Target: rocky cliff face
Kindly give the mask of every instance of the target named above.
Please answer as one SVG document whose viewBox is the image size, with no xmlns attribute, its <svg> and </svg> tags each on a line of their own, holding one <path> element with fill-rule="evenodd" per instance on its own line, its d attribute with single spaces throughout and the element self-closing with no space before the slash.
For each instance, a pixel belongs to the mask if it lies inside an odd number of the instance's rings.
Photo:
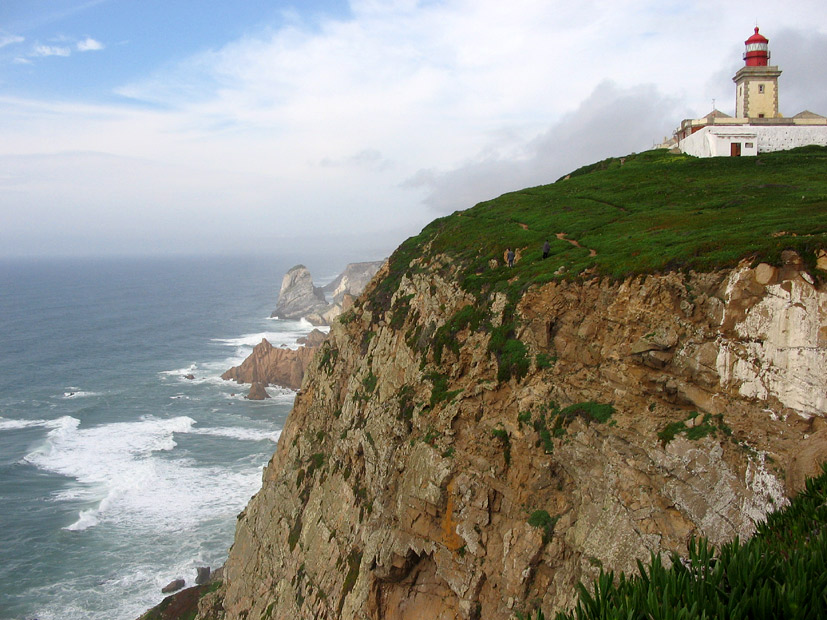
<svg viewBox="0 0 827 620">
<path fill-rule="evenodd" d="M 754 520 L 780 506 L 826 451 L 827 288 L 815 285 L 793 254 L 781 266 L 761 265 L 708 274 L 667 273 L 614 282 L 599 279 L 555 282 L 531 289 L 514 305 L 504 292 L 491 298 L 489 326 L 474 320 L 479 301 L 458 287 L 452 262 L 441 256 L 426 265 L 415 260 L 384 307 L 362 300 L 334 326 L 311 364 L 259 491 L 239 517 L 223 589 L 204 602 L 204 619 L 221 599 L 227 618 L 503 619 L 541 607 L 547 614 L 574 602 L 576 582 L 593 578 L 600 568 L 631 571 L 652 552 L 684 551 L 691 535 L 708 537 L 714 544 L 752 533 Z M 498 326 L 515 317 L 520 345 L 497 346 Z"/>
</svg>

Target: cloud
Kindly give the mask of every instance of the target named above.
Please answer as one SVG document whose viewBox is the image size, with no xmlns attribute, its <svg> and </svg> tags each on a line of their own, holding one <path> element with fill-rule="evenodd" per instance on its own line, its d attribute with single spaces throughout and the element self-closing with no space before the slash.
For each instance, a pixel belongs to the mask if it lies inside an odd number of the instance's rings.
<svg viewBox="0 0 827 620">
<path fill-rule="evenodd" d="M 76 43 L 76 49 L 81 52 L 104 50 L 104 45 L 98 41 L 89 37 L 83 40 Z"/>
<path fill-rule="evenodd" d="M 98 104 L 0 98 L 0 153 L 6 167 L 19 160 L 13 191 L 7 183 L 0 210 L 4 224 L 13 212 L 18 243 L 51 233 L 58 237 L 73 226 L 137 243 L 163 229 L 174 249 L 204 245 L 206 238 L 232 239 L 243 250 L 245 235 L 315 236 L 360 231 L 392 246 L 440 213 L 462 209 L 507 191 L 550 182 L 583 164 L 652 147 L 686 118 L 707 114 L 713 99 L 734 104 L 733 75 L 752 27 L 739 4 L 708 0 L 627 0 L 623 2 L 536 0 L 351 0 L 346 18 L 298 11 L 238 38 L 184 59 L 167 59 L 116 90 L 128 103 Z M 817 14 L 824 0 L 801 0 L 793 13 L 772 0 L 753 0 L 750 13 L 765 21 L 774 59 L 781 63 L 781 109 L 790 114 L 805 108 L 825 114 L 824 35 L 802 15 Z M 97 39 L 52 42 L 74 53 L 99 49 Z M 146 228 L 141 215 L 148 207 L 158 225 Z"/>
<path fill-rule="evenodd" d="M 392 167 L 393 163 L 385 158 L 379 150 L 373 149 L 365 149 L 355 154 L 339 159 L 335 159 L 327 157 L 322 159 L 318 164 L 323 167 L 353 167 L 379 171 Z"/>
<path fill-rule="evenodd" d="M 426 188 L 429 192 L 424 202 L 436 211 L 448 212 L 469 207 L 482 200 L 525 187 L 551 183 L 566 173 L 586 164 L 608 157 L 651 148 L 655 139 L 671 134 L 680 113 L 678 100 L 661 94 L 652 84 L 623 88 L 610 81 L 604 81 L 572 112 L 564 115 L 544 132 L 503 154 L 486 153 L 456 168 L 442 172 L 431 169 L 420 170 L 403 183 L 405 187 Z"/>
<path fill-rule="evenodd" d="M 772 54 L 772 64 L 777 64 L 782 71 L 779 81 L 779 105 L 782 113 L 791 116 L 806 109 L 822 115 L 827 115 L 827 79 L 824 59 L 827 59 L 827 33 L 785 29 L 774 35 L 770 41 L 770 47 Z"/>
<path fill-rule="evenodd" d="M 49 56 L 67 57 L 71 55 L 71 47 L 61 46 L 40 45 L 36 45 L 30 55 L 33 57 L 51 57 Z"/>
<path fill-rule="evenodd" d="M 21 43 L 25 41 L 25 38 L 21 36 L 4 34 L 0 33 L 0 48 L 7 47 L 5 46 Z"/>
</svg>

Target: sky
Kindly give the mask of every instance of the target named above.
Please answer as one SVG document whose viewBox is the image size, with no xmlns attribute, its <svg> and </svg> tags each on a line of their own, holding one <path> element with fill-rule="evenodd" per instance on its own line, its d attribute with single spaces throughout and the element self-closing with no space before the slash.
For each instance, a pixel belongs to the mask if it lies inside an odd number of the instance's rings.
<svg viewBox="0 0 827 620">
<path fill-rule="evenodd" d="M 726 0 L 331 0 L 0 0 L 0 256 L 275 253 L 291 247 L 318 254 L 347 248 L 368 260 L 384 256 L 431 220 L 510 191 L 551 182 L 586 163 L 652 148 L 686 119 L 705 115 L 714 107 L 734 115 L 735 91 L 731 78 L 743 62 L 744 41 L 757 23 L 769 41 L 773 64 L 780 66 L 780 108 L 788 116 L 807 109 L 827 116 L 827 3 L 823 0 Z"/>
</svg>

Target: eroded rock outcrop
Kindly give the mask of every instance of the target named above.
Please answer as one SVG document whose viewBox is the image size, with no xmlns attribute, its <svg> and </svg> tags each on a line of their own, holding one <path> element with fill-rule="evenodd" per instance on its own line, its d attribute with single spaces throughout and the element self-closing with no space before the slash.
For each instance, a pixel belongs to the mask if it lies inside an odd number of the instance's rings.
<svg viewBox="0 0 827 620">
<path fill-rule="evenodd" d="M 362 292 L 370 281 L 382 266 L 385 261 L 373 261 L 369 262 L 351 263 L 347 265 L 344 271 L 335 279 L 327 285 L 323 287 L 324 292 L 331 295 L 333 303 L 341 305 L 346 294 L 357 296 Z"/>
<path fill-rule="evenodd" d="M 311 314 L 323 312 L 328 306 L 323 290 L 314 286 L 310 271 L 303 265 L 297 265 L 292 268 L 284 275 L 279 293 L 277 307 L 270 316 L 285 319 L 299 319 Z"/>
<path fill-rule="evenodd" d="M 299 389 L 306 369 L 320 343 L 324 338 L 324 334 L 315 330 L 321 337 L 314 336 L 307 343 L 295 349 L 284 347 L 274 347 L 265 339 L 253 348 L 252 353 L 238 366 L 230 369 L 221 375 L 221 379 L 234 381 L 241 383 L 257 384 L 264 386 L 272 384 L 295 390 Z"/>
<path fill-rule="evenodd" d="M 350 306 L 353 298 L 361 293 L 385 261 L 350 263 L 341 274 L 325 287 L 315 287 L 310 273 L 304 265 L 298 265 L 290 269 L 284 276 L 278 298 L 278 305 L 270 316 L 287 319 L 305 319 L 314 325 L 328 325 Z M 326 293 L 332 297 L 332 301 L 328 304 Z"/>
<path fill-rule="evenodd" d="M 574 602 L 576 582 L 593 578 L 600 568 L 631 571 L 651 553 L 684 552 L 690 536 L 705 536 L 715 544 L 753 532 L 753 521 L 784 504 L 794 482 L 785 480 L 786 472 L 803 472 L 827 452 L 825 354 L 827 327 L 827 288 L 815 284 L 790 255 L 780 267 L 763 265 L 707 274 L 670 273 L 613 281 L 552 282 L 529 290 L 514 308 L 524 349 L 492 349 L 492 336 L 510 311 L 505 293 L 494 296 L 488 327 L 468 319 L 480 302 L 457 285 L 452 261 L 440 256 L 426 264 L 416 261 L 401 277 L 388 303 L 368 303 L 364 295 L 344 320 L 335 322 L 311 363 L 257 495 L 240 516 L 220 593 L 227 618 L 419 618 L 506 619 L 538 607 L 548 614 Z M 504 381 L 497 371 L 506 362 L 520 370 Z M 595 405 L 614 407 L 610 418 L 591 415 Z"/>
</svg>

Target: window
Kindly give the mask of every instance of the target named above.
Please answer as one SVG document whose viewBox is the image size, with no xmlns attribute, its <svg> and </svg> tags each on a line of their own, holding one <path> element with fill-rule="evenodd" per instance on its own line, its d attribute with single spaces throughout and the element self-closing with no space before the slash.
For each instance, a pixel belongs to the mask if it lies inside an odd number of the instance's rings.
<svg viewBox="0 0 827 620">
<path fill-rule="evenodd" d="M 765 85 L 763 84 L 759 84 L 758 88 L 758 92 L 760 93 L 764 93 L 765 89 Z"/>
<path fill-rule="evenodd" d="M 744 143 L 744 148 L 747 149 L 753 149 L 754 147 L 754 143 L 752 142 L 748 142 Z"/>
</svg>

